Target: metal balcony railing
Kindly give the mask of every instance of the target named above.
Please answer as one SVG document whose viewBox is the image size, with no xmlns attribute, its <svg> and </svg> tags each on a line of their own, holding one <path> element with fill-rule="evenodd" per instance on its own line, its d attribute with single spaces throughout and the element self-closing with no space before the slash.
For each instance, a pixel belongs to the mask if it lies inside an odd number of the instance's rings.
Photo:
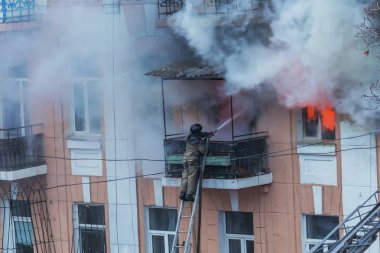
<svg viewBox="0 0 380 253">
<path fill-rule="evenodd" d="M 209 155 L 206 159 L 206 165 L 204 175 L 204 179 L 230 179 L 252 177 L 269 173 L 269 169 L 267 165 L 266 144 L 267 136 L 263 133 L 252 134 L 251 138 L 231 141 L 211 141 L 209 148 Z M 185 150 L 186 142 L 184 138 L 165 139 L 166 170 L 165 177 L 180 178 L 182 171 L 182 162 L 183 154 Z"/>
<path fill-rule="evenodd" d="M 204 15 L 208 15 L 208 14 L 224 16 L 235 15 L 247 15 L 258 14 L 271 0 L 193 0 L 195 6 L 194 11 L 197 14 Z M 183 8 L 185 4 L 185 0 L 158 0 L 158 13 L 159 19 L 165 19 L 169 16 L 177 12 Z"/>
<path fill-rule="evenodd" d="M 9 171 L 22 169 L 26 168 L 33 167 L 45 164 L 44 153 L 44 142 L 42 130 L 42 124 L 32 125 L 23 127 L 6 129 L 0 129 L 0 171 Z"/>
<path fill-rule="evenodd" d="M 35 15 L 35 1 L 33 0 L 0 0 L 0 23 L 10 23 L 28 21 L 34 19 Z"/>
</svg>

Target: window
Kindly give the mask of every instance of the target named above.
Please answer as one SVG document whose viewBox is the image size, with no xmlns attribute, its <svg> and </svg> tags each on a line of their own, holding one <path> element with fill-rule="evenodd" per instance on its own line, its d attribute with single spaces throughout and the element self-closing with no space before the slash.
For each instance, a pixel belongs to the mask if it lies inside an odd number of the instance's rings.
<svg viewBox="0 0 380 253">
<path fill-rule="evenodd" d="M 16 200 L 10 200 L 10 208 L 13 225 L 13 235 L 15 248 L 17 253 L 33 253 L 33 238 L 34 240 L 33 228 L 30 205 L 28 201 Z"/>
<path fill-rule="evenodd" d="M 73 118 L 74 124 L 73 128 L 75 133 L 86 134 L 100 134 L 100 92 L 98 83 L 97 79 L 91 78 L 79 78 L 73 82 Z"/>
<path fill-rule="evenodd" d="M 332 231 L 335 227 L 339 225 L 339 218 L 336 216 L 309 215 L 308 215 L 303 215 L 304 229 L 304 236 L 305 240 L 304 247 L 305 252 L 307 252 Z M 339 239 L 339 233 L 338 231 L 332 236 L 333 240 L 326 241 L 326 244 L 330 244 L 334 242 Z M 328 251 L 328 246 L 324 247 L 324 252 Z"/>
<path fill-rule="evenodd" d="M 74 228 L 74 238 L 75 252 L 82 253 L 105 253 L 107 249 L 106 248 L 105 221 L 105 212 L 104 205 L 95 205 L 81 204 L 77 204 L 73 206 Z"/>
<path fill-rule="evenodd" d="M 0 120 L 2 124 L 2 128 L 8 129 L 13 128 L 19 128 L 25 126 L 29 124 L 28 110 L 27 101 L 27 80 L 24 78 L 15 78 L 13 79 L 7 79 L 2 81 L 1 90 L 1 103 L 0 107 L 1 109 L 0 115 L 2 116 Z M 14 129 L 6 133 L 12 138 L 21 135 L 25 135 L 25 129 Z"/>
<path fill-rule="evenodd" d="M 330 107 L 326 107 L 318 111 L 315 107 L 309 106 L 302 109 L 302 122 L 303 140 L 311 139 L 312 140 L 316 139 L 327 140 L 331 140 L 335 139 L 335 111 Z"/>
<path fill-rule="evenodd" d="M 225 212 L 225 235 L 226 235 L 225 239 L 226 243 L 225 248 L 226 248 L 226 252 L 231 253 L 254 253 L 254 240 L 253 217 L 253 213 L 247 212 Z"/>
<path fill-rule="evenodd" d="M 149 252 L 154 253 L 170 253 L 171 247 L 174 239 L 177 219 L 177 209 L 155 208 L 149 208 L 149 230 L 148 234 L 149 238 Z M 175 251 L 178 252 L 178 247 Z"/>
</svg>

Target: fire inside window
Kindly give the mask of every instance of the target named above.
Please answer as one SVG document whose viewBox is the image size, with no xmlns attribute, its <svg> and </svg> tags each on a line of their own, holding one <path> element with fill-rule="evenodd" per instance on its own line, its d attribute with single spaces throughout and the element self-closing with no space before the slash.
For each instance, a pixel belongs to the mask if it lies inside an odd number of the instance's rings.
<svg viewBox="0 0 380 253">
<path fill-rule="evenodd" d="M 317 109 L 311 106 L 308 106 L 302 110 L 303 126 L 303 134 L 305 138 L 315 138 L 325 140 L 331 140 L 335 139 L 335 110 L 331 107 L 327 106 L 321 109 Z"/>
<path fill-rule="evenodd" d="M 35 4 L 34 0 L 0 0 L 1 1 L 0 10 L 0 23 L 10 23 L 15 22 L 28 21 L 33 19 L 35 15 Z"/>
</svg>

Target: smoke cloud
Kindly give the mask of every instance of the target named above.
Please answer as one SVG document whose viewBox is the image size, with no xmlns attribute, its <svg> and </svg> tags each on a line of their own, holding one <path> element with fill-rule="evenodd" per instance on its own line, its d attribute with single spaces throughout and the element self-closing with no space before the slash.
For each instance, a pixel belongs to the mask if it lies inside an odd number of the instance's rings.
<svg viewBox="0 0 380 253">
<path fill-rule="evenodd" d="M 298 108 L 308 105 L 322 107 L 329 104 L 335 107 L 338 112 L 350 114 L 352 118 L 359 122 L 363 122 L 368 119 L 377 117 L 377 110 L 367 110 L 371 102 L 361 96 L 368 93 L 371 82 L 377 78 L 379 70 L 377 64 L 378 59 L 373 55 L 365 56 L 361 39 L 355 36 L 357 32 L 355 26 L 363 20 L 362 11 L 365 5 L 353 0 L 342 0 L 332 1 L 326 0 L 314 1 L 288 0 L 286 1 L 269 1 L 262 7 L 261 22 L 256 22 L 258 13 L 243 18 L 239 15 L 231 16 L 222 20 L 214 15 L 193 15 L 201 3 L 187 3 L 186 8 L 174 15 L 170 20 L 171 24 L 177 33 L 186 38 L 191 46 L 204 61 L 211 64 L 224 73 L 226 80 L 226 92 L 234 92 L 241 89 L 254 89 L 263 85 L 272 86 L 276 92 L 279 102 L 289 108 Z M 245 1 L 239 1 L 240 5 Z"/>
</svg>

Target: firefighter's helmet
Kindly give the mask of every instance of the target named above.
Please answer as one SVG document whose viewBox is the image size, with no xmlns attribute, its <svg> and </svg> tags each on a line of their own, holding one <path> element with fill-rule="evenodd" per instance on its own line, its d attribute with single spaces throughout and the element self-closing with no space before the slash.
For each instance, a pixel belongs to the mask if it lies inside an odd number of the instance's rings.
<svg viewBox="0 0 380 253">
<path fill-rule="evenodd" d="M 190 132 L 193 134 L 201 133 L 201 131 L 203 128 L 200 124 L 196 123 L 197 124 L 193 124 L 190 128 Z"/>
</svg>

